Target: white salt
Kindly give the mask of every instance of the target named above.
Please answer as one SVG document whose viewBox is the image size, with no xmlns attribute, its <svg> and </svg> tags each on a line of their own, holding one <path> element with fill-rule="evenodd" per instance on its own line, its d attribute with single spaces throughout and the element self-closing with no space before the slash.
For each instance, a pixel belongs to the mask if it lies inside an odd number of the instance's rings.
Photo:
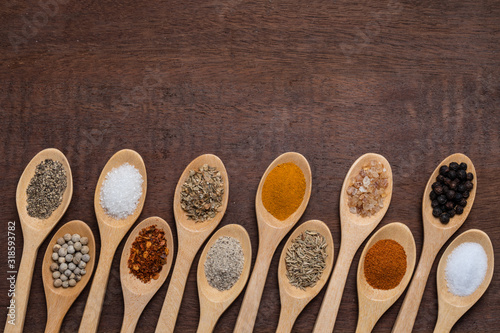
<svg viewBox="0 0 500 333">
<path fill-rule="evenodd" d="M 452 251 L 452 253 L 448 256 L 445 271 L 445 277 L 447 281 L 447 285 L 450 292 L 457 296 L 467 296 L 472 294 L 482 283 L 486 274 L 487 268 L 487 255 L 483 248 L 480 244 L 472 242 L 464 242 Z"/>
<path fill-rule="evenodd" d="M 117 219 L 123 219 L 134 213 L 142 195 L 142 189 L 143 179 L 138 169 L 128 163 L 125 163 L 117 168 L 113 168 L 106 176 L 101 188 L 100 197 L 100 201 L 101 205 L 107 214 Z"/>
</svg>

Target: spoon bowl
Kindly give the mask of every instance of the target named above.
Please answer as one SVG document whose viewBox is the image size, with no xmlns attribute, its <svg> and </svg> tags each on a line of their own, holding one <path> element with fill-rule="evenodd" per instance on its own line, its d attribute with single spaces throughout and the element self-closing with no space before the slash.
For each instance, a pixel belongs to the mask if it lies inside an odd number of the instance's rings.
<svg viewBox="0 0 500 333">
<path fill-rule="evenodd" d="M 259 184 L 255 200 L 257 221 L 259 232 L 259 247 L 257 256 L 253 271 L 244 298 L 235 327 L 234 332 L 252 332 L 257 314 L 270 263 L 277 247 L 282 239 L 291 229 L 297 222 L 304 212 L 308 204 L 311 192 L 312 180 L 311 170 L 308 162 L 303 155 L 293 152 L 289 152 L 281 155 L 272 162 L 266 170 Z M 269 173 L 278 165 L 289 162 L 293 163 L 299 167 L 304 175 L 306 186 L 304 196 L 300 205 L 297 210 L 284 220 L 281 221 L 268 212 L 262 201 L 262 188 Z"/>
<path fill-rule="evenodd" d="M 396 333 L 407 333 L 411 332 L 415 321 L 431 268 L 437 254 L 446 241 L 452 236 L 465 221 L 471 211 L 477 191 L 477 175 L 472 161 L 464 154 L 457 153 L 449 156 L 438 165 L 430 177 L 423 194 L 422 207 L 422 215 L 424 231 L 424 239 L 422 253 L 416 271 L 402 305 L 392 331 Z M 438 175 L 440 166 L 447 165 L 452 162 L 465 163 L 468 165 L 467 172 L 471 172 L 474 176 L 472 182 L 474 186 L 467 200 L 467 204 L 462 215 L 456 215 L 450 219 L 449 224 L 443 224 L 436 218 L 432 214 L 432 210 L 431 201 L 429 195 L 432 189 L 432 184 L 435 182 Z"/>
<path fill-rule="evenodd" d="M 324 222 L 317 220 L 311 220 L 302 224 L 291 234 L 286 243 L 281 254 L 278 271 L 278 279 L 280 290 L 281 309 L 279 322 L 277 332 L 290 332 L 298 316 L 309 302 L 318 294 L 327 282 L 333 267 L 334 253 L 334 244 L 331 232 L 328 227 Z M 291 285 L 287 276 L 286 263 L 285 265 L 286 254 L 292 243 L 296 238 L 307 230 L 315 231 L 324 236 L 327 245 L 326 250 L 327 255 L 324 269 L 322 275 L 315 285 L 304 290 Z"/>
<path fill-rule="evenodd" d="M 173 207 L 177 230 L 179 255 L 177 257 L 169 287 L 162 308 L 155 332 L 173 332 L 185 287 L 186 282 L 193 259 L 201 246 L 208 236 L 213 232 L 224 216 L 228 204 L 229 188 L 229 183 L 227 171 L 222 161 L 217 156 L 210 154 L 204 154 L 193 160 L 186 168 L 179 179 L 174 194 L 174 203 Z M 217 214 L 214 217 L 203 222 L 197 222 L 189 219 L 186 213 L 181 206 L 181 193 L 182 187 L 189 176 L 190 170 L 197 170 L 205 164 L 215 168 L 220 172 L 223 182 L 223 194 L 222 203 Z"/>
<path fill-rule="evenodd" d="M 386 158 L 381 155 L 372 153 L 367 153 L 358 158 L 350 168 L 345 178 L 341 191 L 339 208 L 340 212 L 340 222 L 342 231 L 339 255 L 316 321 L 313 332 L 317 333 L 332 332 L 334 327 L 350 266 L 354 256 L 361 244 L 380 222 L 385 215 L 389 207 L 391 201 L 393 189 L 393 179 L 392 170 L 390 165 Z M 352 184 L 352 178 L 356 176 L 364 166 L 373 161 L 381 162 L 385 170 L 382 174 L 387 176 L 388 184 L 386 191 L 386 195 L 383 200 L 383 207 L 376 213 L 368 217 L 361 217 L 363 216 L 349 212 L 347 188 Z"/>
<path fill-rule="evenodd" d="M 174 245 L 172 232 L 167 222 L 159 217 L 151 217 L 144 220 L 135 227 L 129 236 L 123 249 L 120 264 L 120 277 L 124 298 L 125 307 L 124 316 L 121 332 L 134 332 L 137 323 L 145 307 L 154 295 L 164 283 L 170 271 L 174 255 Z M 169 253 L 165 264 L 160 272 L 158 279 L 152 279 L 147 283 L 143 282 L 130 273 L 128 266 L 128 261 L 133 243 L 142 229 L 155 225 L 157 229 L 163 230 L 165 234 L 166 243 Z"/>
<path fill-rule="evenodd" d="M 405 225 L 398 222 L 387 224 L 374 234 L 367 243 L 361 255 L 358 267 L 357 278 L 357 285 L 359 305 L 359 310 L 358 323 L 356 332 L 370 332 L 384 312 L 394 304 L 406 288 L 411 278 L 415 266 L 416 256 L 416 248 L 414 238 L 409 228 Z M 406 254 L 406 272 L 399 284 L 395 288 L 387 290 L 377 289 L 369 285 L 364 274 L 364 265 L 367 252 L 374 244 L 381 240 L 385 240 L 390 239 L 395 241 L 403 247 Z"/>
<path fill-rule="evenodd" d="M 451 329 L 461 316 L 467 312 L 482 296 L 489 286 L 493 275 L 494 267 L 494 253 L 491 241 L 487 234 L 482 231 L 476 229 L 472 229 L 463 233 L 459 236 L 447 247 L 440 260 L 437 271 L 437 283 L 439 310 L 438 319 L 434 332 L 450 332 Z M 454 249 L 466 242 L 470 242 L 479 243 L 485 251 L 487 256 L 487 263 L 488 267 L 483 281 L 475 291 L 471 295 L 462 297 L 452 294 L 448 289 L 445 274 L 445 270 L 448 258 Z"/>
<path fill-rule="evenodd" d="M 212 332 L 220 316 L 238 296 L 245 286 L 249 276 L 250 271 L 252 254 L 250 238 L 245 228 L 240 225 L 234 224 L 229 224 L 218 230 L 210 239 L 206 245 L 200 257 L 197 270 L 197 279 L 198 291 L 200 302 L 200 322 L 198 328 L 198 332 Z M 206 261 L 208 252 L 213 245 L 219 238 L 226 236 L 236 238 L 240 243 L 242 248 L 244 259 L 244 263 L 242 271 L 238 281 L 228 290 L 220 291 L 210 285 L 205 274 L 205 270 L 204 266 Z"/>
<path fill-rule="evenodd" d="M 135 151 L 128 149 L 124 149 L 119 151 L 112 156 L 103 169 L 98 181 L 94 197 L 94 206 L 101 238 L 101 251 L 99 261 L 83 315 L 79 330 L 80 333 L 96 332 L 98 326 L 108 280 L 112 262 L 116 249 L 124 236 L 137 219 L 142 211 L 145 200 L 147 188 L 147 177 L 145 165 L 141 156 Z M 123 219 L 116 219 L 106 213 L 100 202 L 100 195 L 102 186 L 107 174 L 115 168 L 119 167 L 127 162 L 136 168 L 141 175 L 143 180 L 142 187 L 142 193 L 134 213 Z"/>
<path fill-rule="evenodd" d="M 43 259 L 42 270 L 42 276 L 46 299 L 47 307 L 47 322 L 45 332 L 59 332 L 63 320 L 65 315 L 73 303 L 83 290 L 90 280 L 95 264 L 95 241 L 93 233 L 86 223 L 78 220 L 74 220 L 63 225 L 53 236 L 48 245 Z M 54 262 L 52 259 L 53 247 L 61 237 L 68 233 L 72 235 L 75 234 L 88 238 L 88 243 L 90 259 L 85 268 L 86 274 L 82 276 L 81 280 L 73 287 L 64 288 L 62 287 L 57 288 L 53 285 L 54 280 L 49 266 Z"/>
<path fill-rule="evenodd" d="M 16 305 L 16 311 L 14 319 L 8 316 L 5 327 L 4 332 L 22 332 L 25 319 L 31 285 L 32 277 L 38 250 L 43 241 L 65 213 L 71 200 L 73 192 L 73 180 L 70 166 L 66 157 L 61 151 L 53 148 L 42 150 L 42 151 L 35 155 L 26 167 L 18 183 L 16 194 L 16 203 L 22 229 L 24 242 L 22 256 L 17 276 L 14 300 Z M 26 191 L 38 165 L 47 158 L 61 163 L 66 173 L 67 179 L 67 186 L 63 194 L 61 203 L 57 209 L 46 219 L 39 219 L 30 216 L 27 211 L 27 195 Z"/>
</svg>

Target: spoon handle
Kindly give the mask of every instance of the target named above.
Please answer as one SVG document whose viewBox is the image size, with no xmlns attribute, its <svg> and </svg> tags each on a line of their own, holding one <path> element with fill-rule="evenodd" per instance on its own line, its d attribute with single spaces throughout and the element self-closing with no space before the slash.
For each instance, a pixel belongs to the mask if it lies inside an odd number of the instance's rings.
<svg viewBox="0 0 500 333">
<path fill-rule="evenodd" d="M 143 311 L 144 307 L 135 305 L 132 309 L 126 302 L 124 312 L 124 317 L 120 333 L 134 333 L 137 323 Z"/>
<path fill-rule="evenodd" d="M 110 247 L 103 244 L 99 261 L 92 284 L 83 315 L 79 330 L 79 333 L 88 333 L 97 331 L 98 326 L 103 304 L 113 257 L 116 249 L 110 249 Z"/>
<path fill-rule="evenodd" d="M 167 292 L 156 328 L 156 333 L 173 332 L 174 330 L 178 314 L 181 304 L 186 283 L 191 265 L 197 251 L 191 251 L 189 252 L 179 252 Z M 182 246 L 178 247 L 182 250 Z"/>
<path fill-rule="evenodd" d="M 437 247 L 436 244 L 432 246 L 428 243 L 424 242 L 422 253 L 416 270 L 411 282 L 401 308 L 399 312 L 394 326 L 393 327 L 392 332 L 397 333 L 411 333 L 415 320 L 417 316 L 420 304 L 425 288 L 430 271 L 436 255 L 440 247 Z"/>
<path fill-rule="evenodd" d="M 282 304 L 280 312 L 279 323 L 275 333 L 287 333 L 291 332 L 297 317 L 304 308 L 302 305 L 298 306 L 291 302 L 287 302 L 289 303 Z M 287 305 L 290 304 L 290 306 Z"/>
<path fill-rule="evenodd" d="M 358 246 L 343 240 L 341 244 L 347 244 L 341 247 L 335 268 L 331 278 L 321 306 L 320 311 L 313 330 L 314 333 L 320 333 L 333 332 L 337 314 L 340 306 L 344 288 L 351 264 L 353 258 Z"/>
<path fill-rule="evenodd" d="M 38 242 L 33 242 L 26 238 L 24 239 L 23 251 L 14 291 L 15 294 L 9 305 L 14 304 L 15 308 L 13 315 L 9 309 L 7 317 L 4 333 L 23 332 L 23 328 L 26 314 L 32 279 L 38 249 L 38 245 L 33 245 Z"/>
<path fill-rule="evenodd" d="M 270 264 L 274 251 L 275 250 L 268 247 L 269 244 L 264 245 L 259 245 L 259 249 L 253 271 L 249 281 L 247 287 L 241 308 L 240 309 L 236 324 L 234 331 L 236 333 L 243 333 L 241 332 L 251 333 L 253 329 L 258 312 L 259 306 L 266 280 Z"/>
<path fill-rule="evenodd" d="M 213 332 L 215 326 L 220 316 L 221 315 L 215 312 L 217 311 L 210 311 L 202 307 L 200 311 L 201 311 L 200 317 L 200 321 L 198 326 L 197 333 L 209 333 Z"/>
<path fill-rule="evenodd" d="M 456 317 L 443 315 L 441 313 L 438 315 L 438 319 L 434 330 L 434 333 L 449 333 L 454 325 L 456 323 L 457 319 Z"/>
<path fill-rule="evenodd" d="M 64 300 L 62 304 L 58 304 L 53 302 L 49 305 L 47 303 L 47 321 L 45 329 L 45 333 L 54 333 L 59 332 L 64 318 L 67 312 L 69 307 L 66 306 L 66 302 Z M 57 308 L 57 305 L 62 305 L 62 308 Z"/>
</svg>

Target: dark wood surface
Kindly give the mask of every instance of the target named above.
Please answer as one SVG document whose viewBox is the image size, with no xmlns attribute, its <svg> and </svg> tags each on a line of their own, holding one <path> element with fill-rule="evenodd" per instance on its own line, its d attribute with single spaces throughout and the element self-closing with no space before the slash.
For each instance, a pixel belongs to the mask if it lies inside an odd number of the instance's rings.
<svg viewBox="0 0 500 333">
<path fill-rule="evenodd" d="M 148 172 L 148 191 L 144 209 L 138 221 L 157 214 L 167 220 L 175 232 L 172 208 L 174 187 L 185 166 L 201 153 L 215 153 L 224 161 L 230 177 L 230 197 L 227 212 L 221 224 L 240 223 L 250 234 L 255 259 L 258 243 L 254 199 L 260 177 L 273 159 L 285 151 L 300 151 L 309 161 L 313 174 L 312 197 L 300 223 L 313 218 L 325 221 L 332 231 L 337 256 L 340 243 L 339 193 L 345 174 L 354 160 L 365 152 L 382 153 L 392 164 L 395 185 L 392 203 L 379 227 L 398 220 L 408 225 L 414 234 L 419 254 L 422 247 L 421 199 L 428 177 L 439 162 L 453 152 L 464 152 L 474 161 L 479 181 L 476 200 L 469 218 L 455 235 L 472 228 L 482 229 L 491 237 L 497 258 L 496 272 L 485 295 L 456 325 L 453 332 L 497 332 L 500 324 L 500 210 L 498 202 L 500 183 L 500 4 L 497 0 L 473 1 L 390 0 L 374 1 L 253 1 L 235 0 L 195 1 L 65 0 L 44 12 L 38 1 L 5 0 L 0 7 L 0 178 L 1 182 L 0 277 L 0 327 L 4 326 L 7 302 L 7 221 L 17 221 L 16 259 L 19 264 L 22 248 L 22 235 L 15 203 L 16 184 L 25 166 L 38 151 L 51 146 L 64 151 L 71 165 L 74 179 L 74 195 L 68 211 L 56 227 L 76 218 L 88 223 L 100 241 L 93 205 L 94 190 L 100 173 L 107 160 L 120 148 L 133 148 L 143 156 Z M 255 332 L 272 332 L 276 329 L 280 306 L 276 269 L 284 240 L 273 258 L 255 326 Z M 119 255 L 115 255 L 99 327 L 99 332 L 119 332 L 123 314 L 123 300 L 119 278 Z M 42 332 L 46 322 L 46 309 L 40 269 L 43 255 L 53 231 L 39 249 L 24 332 Z M 354 332 L 357 318 L 356 272 L 361 248 L 351 266 L 335 328 L 337 332 Z M 175 331 L 194 332 L 198 324 L 199 310 L 196 282 L 197 255 L 191 270 Z M 414 328 L 414 332 L 431 332 L 437 319 L 436 268 L 444 247 L 434 263 Z M 168 286 L 169 278 L 143 312 L 136 332 L 153 332 Z M 324 294 L 324 290 L 304 309 L 293 330 L 297 332 L 311 332 Z M 61 332 L 77 331 L 89 291 L 90 283 L 67 314 Z M 218 322 L 216 332 L 231 332 L 244 296 L 239 296 Z M 388 332 L 393 328 L 404 294 L 374 327 L 376 332 Z M 122 252 L 123 240 L 116 254 Z"/>
</svg>

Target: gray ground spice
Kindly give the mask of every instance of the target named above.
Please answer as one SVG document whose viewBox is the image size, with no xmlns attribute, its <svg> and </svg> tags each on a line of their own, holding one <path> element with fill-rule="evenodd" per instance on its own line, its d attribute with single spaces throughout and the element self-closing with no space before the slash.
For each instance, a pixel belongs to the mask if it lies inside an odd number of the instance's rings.
<svg viewBox="0 0 500 333">
<path fill-rule="evenodd" d="M 26 191 L 27 195 L 27 211 L 29 216 L 40 219 L 46 219 L 60 206 L 64 192 L 67 186 L 67 176 L 62 164 L 49 158 L 37 165 L 34 176 L 31 179 Z"/>
<path fill-rule="evenodd" d="M 210 285 L 218 290 L 222 291 L 230 289 L 239 279 L 243 269 L 244 263 L 244 257 L 241 245 L 239 241 L 232 237 L 225 236 L 220 238 L 212 245 L 207 254 L 207 258 L 204 265 L 205 274 Z"/>
</svg>

